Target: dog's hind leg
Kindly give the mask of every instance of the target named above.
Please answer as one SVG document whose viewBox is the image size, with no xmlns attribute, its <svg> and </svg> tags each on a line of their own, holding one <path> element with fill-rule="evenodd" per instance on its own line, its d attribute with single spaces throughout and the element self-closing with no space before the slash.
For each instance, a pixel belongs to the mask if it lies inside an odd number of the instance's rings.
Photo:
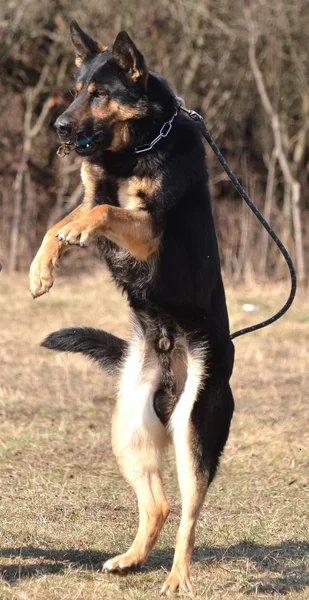
<svg viewBox="0 0 309 600">
<path fill-rule="evenodd" d="M 139 527 L 135 538 L 131 546 L 128 551 L 109 560 L 104 565 L 104 570 L 120 574 L 125 573 L 138 567 L 144 562 L 154 546 L 166 519 L 169 513 L 169 508 L 163 491 L 161 477 L 159 471 L 141 473 L 137 474 L 137 478 L 134 482 L 128 476 L 124 468 L 123 474 L 134 489 L 137 495 L 139 512 Z"/>
<path fill-rule="evenodd" d="M 139 513 L 139 525 L 137 534 L 133 543 L 127 552 L 109 560 L 104 564 L 104 569 L 111 572 L 124 573 L 142 564 L 148 556 L 156 541 L 169 512 L 169 507 L 164 494 L 160 472 L 163 449 L 167 440 L 166 431 L 156 414 L 153 407 L 153 396 L 160 382 L 161 372 L 157 358 L 151 347 L 147 346 L 147 342 L 138 336 L 130 346 L 122 378 L 120 391 L 113 418 L 112 434 L 114 451 L 124 476 L 137 494 Z"/>
<path fill-rule="evenodd" d="M 215 474 L 219 459 L 227 438 L 233 409 L 233 398 L 228 384 L 214 384 L 206 378 L 202 388 L 204 361 L 198 354 L 191 353 L 188 358 L 188 375 L 184 391 L 180 398 L 169 423 L 175 449 L 178 477 L 182 501 L 182 516 L 176 540 L 176 544 L 172 570 L 162 588 L 162 593 L 169 595 L 177 590 L 190 595 L 192 591 L 189 575 L 189 569 L 195 538 L 195 530 L 197 521 L 205 496 L 208 487 Z"/>
</svg>

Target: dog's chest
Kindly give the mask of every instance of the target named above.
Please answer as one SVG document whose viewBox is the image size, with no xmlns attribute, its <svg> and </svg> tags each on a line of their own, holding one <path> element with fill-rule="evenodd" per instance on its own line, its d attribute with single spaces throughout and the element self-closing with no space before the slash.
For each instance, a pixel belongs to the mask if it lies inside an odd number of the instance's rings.
<svg viewBox="0 0 309 600">
<path fill-rule="evenodd" d="M 102 237 L 99 241 L 99 246 L 105 257 L 108 266 L 117 285 L 126 290 L 130 298 L 137 296 L 141 298 L 145 296 L 155 276 L 157 267 L 157 254 L 155 253 L 147 260 L 138 260 L 127 250 L 110 241 L 106 238 Z M 125 211 L 132 211 L 132 215 L 138 217 L 137 212 L 148 208 L 153 201 L 160 188 L 160 181 L 144 176 L 142 178 L 135 175 L 130 177 L 117 179 L 117 204 Z"/>
<path fill-rule="evenodd" d="M 118 202 L 120 207 L 126 209 L 136 209 L 144 207 L 145 195 L 142 188 L 143 186 L 143 180 L 142 180 L 134 176 L 129 178 L 123 179 L 118 180 Z"/>
</svg>

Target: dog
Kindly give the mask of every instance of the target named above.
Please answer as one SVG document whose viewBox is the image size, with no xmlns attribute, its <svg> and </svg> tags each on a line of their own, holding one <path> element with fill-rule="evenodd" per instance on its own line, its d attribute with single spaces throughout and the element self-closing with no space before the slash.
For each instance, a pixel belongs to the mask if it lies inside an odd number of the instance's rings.
<svg viewBox="0 0 309 600">
<path fill-rule="evenodd" d="M 234 349 L 230 338 L 228 317 L 209 191 L 205 151 L 198 125 L 180 113 L 178 98 L 162 77 L 148 69 L 145 59 L 126 32 L 119 33 L 111 49 L 95 41 L 74 20 L 71 24 L 71 35 L 76 54 L 76 98 L 55 124 L 65 149 L 74 149 L 83 159 L 81 174 L 85 192 L 82 204 L 47 232 L 30 269 L 30 288 L 34 298 L 45 293 L 53 285 L 53 269 L 61 256 L 69 247 L 85 246 L 95 239 L 116 284 L 127 296 L 131 312 L 131 335 L 128 343 L 109 333 L 89 328 L 69 328 L 50 334 L 41 345 L 54 350 L 80 352 L 89 356 L 110 372 L 119 374 L 119 390 L 112 421 L 112 443 L 121 471 L 137 495 L 139 510 L 139 525 L 136 537 L 128 551 L 107 561 L 104 566 L 106 571 L 123 574 L 141 565 L 150 553 L 169 514 L 169 507 L 162 485 L 161 470 L 165 447 L 171 442 L 174 446 L 182 506 L 182 512 L 171 571 L 161 591 L 169 595 L 177 590 L 190 594 L 192 590 L 189 569 L 194 543 L 196 523 L 208 488 L 214 477 L 228 436 L 234 405 L 229 382 L 234 362 Z"/>
</svg>

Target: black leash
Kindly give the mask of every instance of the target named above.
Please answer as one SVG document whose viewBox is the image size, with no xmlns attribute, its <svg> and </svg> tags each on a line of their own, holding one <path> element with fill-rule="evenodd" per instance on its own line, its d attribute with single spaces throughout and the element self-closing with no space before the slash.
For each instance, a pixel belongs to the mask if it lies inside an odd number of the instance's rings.
<svg viewBox="0 0 309 600">
<path fill-rule="evenodd" d="M 249 197 L 234 174 L 211 136 L 201 115 L 194 111 L 188 109 L 181 105 L 180 110 L 184 111 L 192 119 L 200 125 L 202 134 L 207 141 L 232 182 L 237 191 L 255 215 L 271 237 L 276 243 L 285 259 L 289 269 L 291 280 L 291 289 L 288 299 L 285 304 L 276 314 L 264 321 L 252 326 L 234 332 L 230 337 L 233 339 L 244 334 L 258 330 L 269 325 L 277 320 L 285 314 L 293 302 L 296 293 L 297 283 L 295 268 L 291 258 L 285 247 L 258 209 Z"/>
</svg>

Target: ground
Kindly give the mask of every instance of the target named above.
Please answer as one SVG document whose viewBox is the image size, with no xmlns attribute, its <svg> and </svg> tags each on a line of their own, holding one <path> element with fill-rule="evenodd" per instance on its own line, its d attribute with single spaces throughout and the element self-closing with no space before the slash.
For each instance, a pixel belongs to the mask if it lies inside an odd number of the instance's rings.
<svg viewBox="0 0 309 600">
<path fill-rule="evenodd" d="M 33 302 L 28 292 L 26 276 L 8 278 L 2 271 L 0 278 L 1 341 L 0 350 L 0 471 L 1 475 L 0 534 L 0 599 L 29 600 L 155 599 L 171 565 L 175 535 L 180 515 L 180 505 L 171 452 L 167 457 L 165 479 L 172 510 L 156 547 L 141 572 L 122 578 L 102 573 L 102 562 L 115 553 L 126 549 L 134 536 L 137 524 L 137 506 L 131 489 L 124 483 L 112 454 L 110 439 L 110 420 L 114 399 L 114 384 L 96 366 L 83 357 L 55 354 L 38 346 L 47 333 L 65 325 L 94 325 L 126 336 L 128 314 L 124 300 L 102 272 L 94 274 L 58 278 L 50 294 Z M 192 571 L 196 599 L 280 599 L 301 600 L 309 597 L 309 538 L 308 527 L 309 505 L 309 437 L 308 428 L 309 406 L 309 301 L 301 293 L 288 315 L 268 329 L 236 339 L 236 363 L 232 383 L 236 406 L 231 433 L 218 475 L 210 489 L 198 526 Z M 263 289 L 255 285 L 227 291 L 232 331 L 270 315 L 279 307 L 287 294 L 287 286 L 277 284 Z M 245 313 L 241 307 L 248 302 L 260 307 L 256 313 Z"/>
</svg>

